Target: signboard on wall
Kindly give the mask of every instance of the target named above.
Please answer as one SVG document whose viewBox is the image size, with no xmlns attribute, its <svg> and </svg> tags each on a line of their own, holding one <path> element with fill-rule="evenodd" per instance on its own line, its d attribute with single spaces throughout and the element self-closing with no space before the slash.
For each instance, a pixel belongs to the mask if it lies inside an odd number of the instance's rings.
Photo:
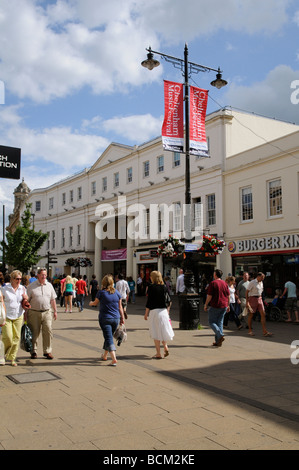
<svg viewBox="0 0 299 470">
<path fill-rule="evenodd" d="M 0 178 L 15 179 L 20 179 L 21 155 L 21 149 L 12 147 L 0 146 Z"/>
</svg>

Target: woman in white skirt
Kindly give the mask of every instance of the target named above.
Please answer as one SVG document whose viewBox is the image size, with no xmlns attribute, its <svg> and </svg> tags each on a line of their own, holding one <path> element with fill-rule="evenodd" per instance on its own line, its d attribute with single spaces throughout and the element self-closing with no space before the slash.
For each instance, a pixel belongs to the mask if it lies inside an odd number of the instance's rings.
<svg viewBox="0 0 299 470">
<path fill-rule="evenodd" d="M 165 297 L 166 287 L 164 284 L 161 273 L 158 271 L 152 271 L 150 276 L 152 283 L 148 287 L 146 309 L 144 317 L 145 321 L 149 318 L 149 330 L 151 338 L 153 338 L 156 349 L 156 355 L 152 357 L 155 359 L 162 359 L 160 348 L 160 343 L 162 342 L 164 349 L 164 357 L 168 357 L 169 353 L 167 342 L 173 339 L 174 333 L 170 321 L 168 309 L 170 307 L 166 304 Z"/>
</svg>

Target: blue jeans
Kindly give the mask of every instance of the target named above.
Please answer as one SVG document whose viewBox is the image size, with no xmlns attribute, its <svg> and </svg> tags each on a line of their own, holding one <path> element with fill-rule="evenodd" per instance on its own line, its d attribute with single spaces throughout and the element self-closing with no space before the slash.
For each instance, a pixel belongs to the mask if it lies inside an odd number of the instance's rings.
<svg viewBox="0 0 299 470">
<path fill-rule="evenodd" d="M 104 338 L 104 342 L 103 349 L 106 351 L 116 351 L 116 349 L 113 338 L 113 335 L 117 328 L 119 324 L 119 319 L 103 319 L 99 318 L 99 323 L 103 333 Z"/>
<path fill-rule="evenodd" d="M 84 294 L 77 294 L 76 301 L 77 301 L 77 305 L 81 312 L 83 310 L 84 304 Z"/>
<path fill-rule="evenodd" d="M 211 327 L 215 334 L 215 341 L 218 342 L 223 335 L 223 324 L 224 316 L 226 312 L 226 307 L 224 308 L 220 308 L 210 307 L 208 313 L 208 318 L 210 327 Z"/>
</svg>

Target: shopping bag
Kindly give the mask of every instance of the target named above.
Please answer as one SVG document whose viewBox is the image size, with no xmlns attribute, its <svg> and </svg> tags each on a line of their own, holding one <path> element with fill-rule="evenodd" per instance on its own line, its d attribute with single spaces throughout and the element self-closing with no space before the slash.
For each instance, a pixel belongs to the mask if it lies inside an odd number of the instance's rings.
<svg viewBox="0 0 299 470">
<path fill-rule="evenodd" d="M 25 351 L 27 352 L 31 352 L 33 348 L 32 341 L 32 333 L 28 325 L 27 326 L 27 322 L 24 322 L 23 327 L 22 325 L 21 333 L 20 348 Z"/>
<path fill-rule="evenodd" d="M 5 324 L 6 320 L 6 313 L 4 304 L 0 299 L 0 326 L 3 326 Z"/>
<path fill-rule="evenodd" d="M 5 365 L 5 351 L 4 344 L 1 338 L 0 341 L 0 365 Z"/>
<path fill-rule="evenodd" d="M 121 343 L 126 341 L 127 340 L 127 336 L 126 329 L 124 324 L 120 324 L 114 333 L 113 337 L 117 340 L 117 344 L 119 347 Z"/>
</svg>

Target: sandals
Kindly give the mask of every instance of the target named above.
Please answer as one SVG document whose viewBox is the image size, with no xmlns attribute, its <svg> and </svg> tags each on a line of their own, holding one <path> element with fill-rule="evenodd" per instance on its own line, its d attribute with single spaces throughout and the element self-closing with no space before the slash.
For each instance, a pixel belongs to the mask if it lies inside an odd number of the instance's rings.
<svg viewBox="0 0 299 470">
<path fill-rule="evenodd" d="M 109 360 L 106 358 L 108 357 L 104 357 L 103 353 L 100 358 L 100 360 L 105 361 Z"/>
<path fill-rule="evenodd" d="M 156 355 L 151 358 L 156 359 L 158 360 L 162 359 L 162 356 L 158 356 Z"/>
<path fill-rule="evenodd" d="M 262 335 L 265 337 L 271 337 L 274 335 L 272 333 L 268 332 L 267 332 Z"/>
<path fill-rule="evenodd" d="M 164 357 L 165 359 L 168 355 L 169 357 L 169 350 L 168 349 L 164 351 Z"/>
<path fill-rule="evenodd" d="M 247 333 L 249 334 L 247 335 L 251 336 L 255 336 L 255 334 L 251 331 Z"/>
</svg>

